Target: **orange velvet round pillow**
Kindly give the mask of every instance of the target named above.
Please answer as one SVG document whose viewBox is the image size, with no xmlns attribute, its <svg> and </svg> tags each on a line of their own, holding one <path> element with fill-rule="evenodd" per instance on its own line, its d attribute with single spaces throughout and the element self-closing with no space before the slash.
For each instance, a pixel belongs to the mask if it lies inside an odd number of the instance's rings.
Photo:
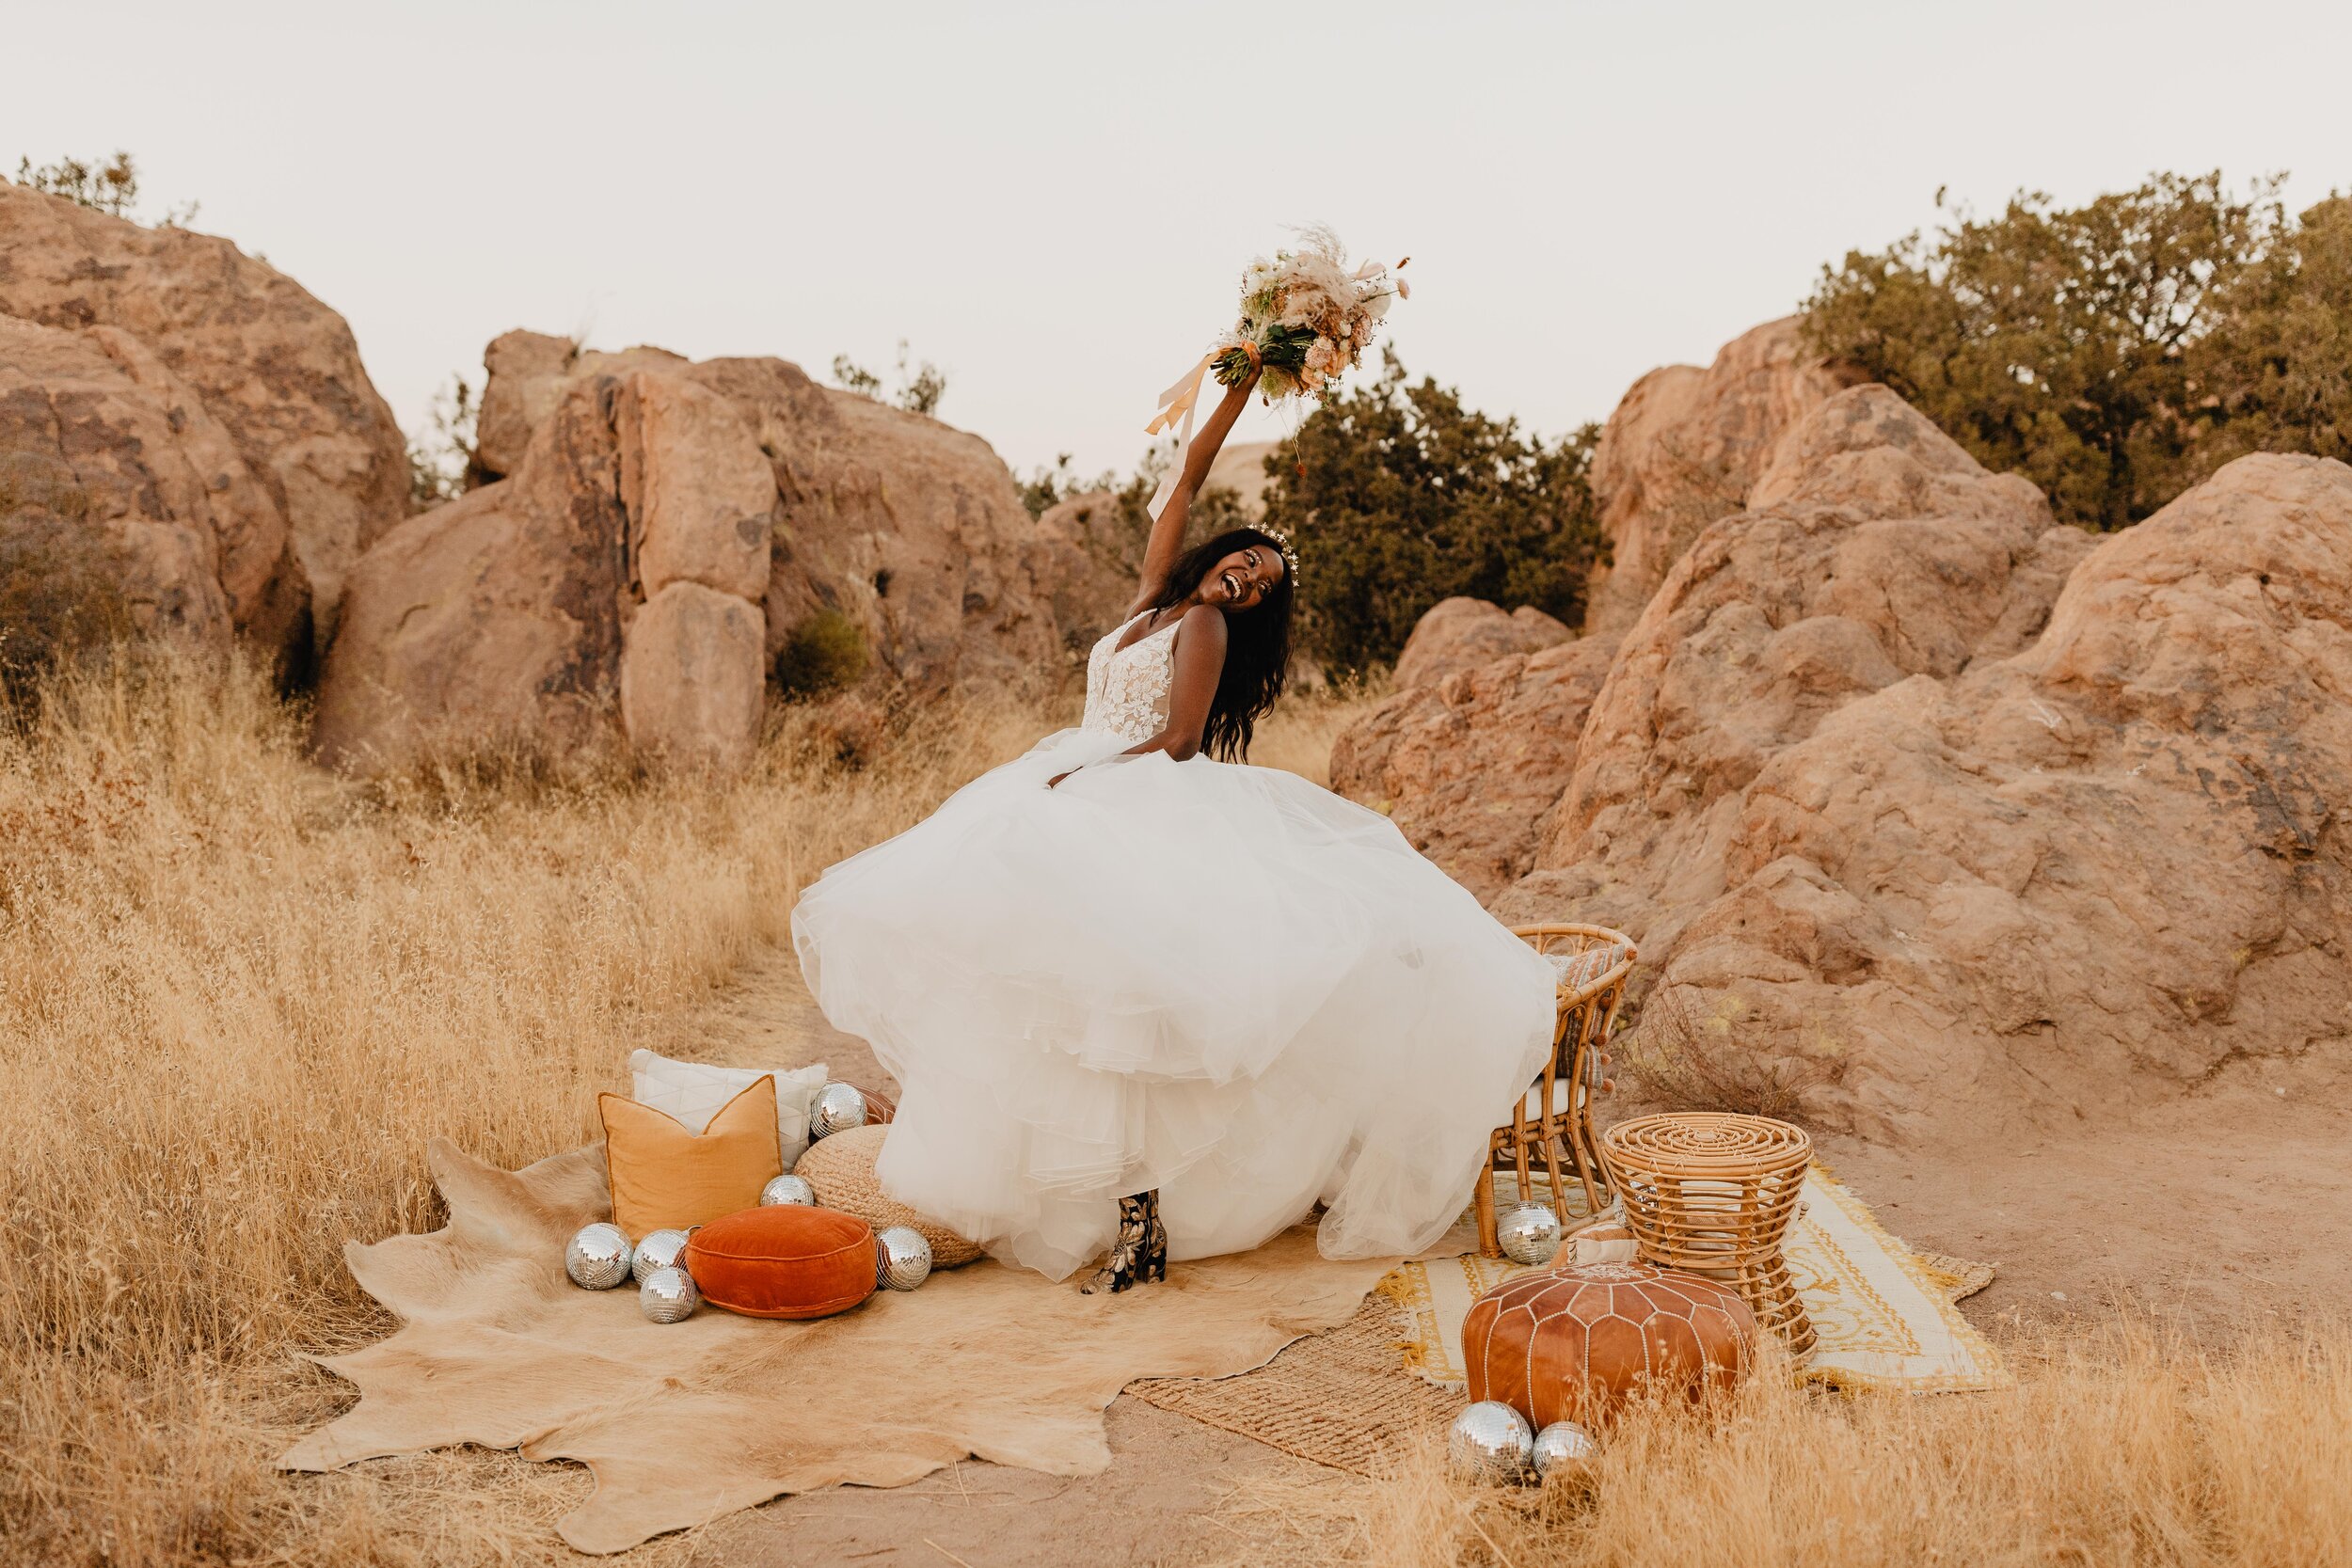
<svg viewBox="0 0 2352 1568">
<path fill-rule="evenodd" d="M 866 1222 L 837 1211 L 804 1205 L 774 1205 L 750 1209 L 723 1216 L 693 1231 L 686 1247 L 685 1265 L 706 1302 L 739 1313 L 763 1318 L 813 1319 L 840 1312 L 862 1304 L 876 1289 L 877 1265 L 875 1235 Z"/>
</svg>

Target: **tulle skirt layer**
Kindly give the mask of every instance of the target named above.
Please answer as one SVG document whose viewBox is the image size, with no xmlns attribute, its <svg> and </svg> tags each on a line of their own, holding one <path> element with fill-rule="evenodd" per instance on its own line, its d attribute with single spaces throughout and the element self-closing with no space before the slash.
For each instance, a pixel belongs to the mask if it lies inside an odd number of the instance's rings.
<svg viewBox="0 0 2352 1568">
<path fill-rule="evenodd" d="M 1325 1201 L 1318 1243 L 1327 1257 L 1417 1252 L 1441 1234 L 1466 1201 L 1491 1130 L 1539 1069 L 1551 1040 L 1551 970 L 1408 845 L 1388 820 L 1283 771 L 1156 754 L 1129 758 L 1119 736 L 1073 729 L 974 782 L 916 828 L 834 866 L 803 896 L 792 920 L 800 959 L 815 998 L 834 1026 L 867 1040 L 904 1090 L 877 1173 L 887 1192 L 1008 1259 L 1060 1279 L 1101 1254 L 1116 1229 L 1116 1197 L 1155 1187 L 1177 1259 L 1253 1248 Z M 1049 791 L 1045 780 L 1082 762 L 1086 768 Z"/>
</svg>

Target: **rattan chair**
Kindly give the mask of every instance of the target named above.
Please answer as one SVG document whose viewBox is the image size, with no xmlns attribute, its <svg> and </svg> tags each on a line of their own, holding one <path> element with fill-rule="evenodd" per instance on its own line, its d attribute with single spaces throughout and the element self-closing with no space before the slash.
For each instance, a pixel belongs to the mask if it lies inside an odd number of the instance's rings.
<svg viewBox="0 0 2352 1568">
<path fill-rule="evenodd" d="M 1570 1174 L 1581 1187 L 1590 1214 L 1600 1213 L 1606 1184 L 1592 1124 L 1591 1099 L 1614 1085 L 1604 1074 L 1610 1059 L 1605 1049 L 1638 951 L 1622 932 L 1593 925 L 1556 923 L 1516 927 L 1514 932 L 1552 960 L 1560 974 L 1556 994 L 1553 1051 L 1537 1079 L 1514 1108 L 1511 1121 L 1493 1130 L 1475 1200 L 1480 1249 L 1486 1257 L 1502 1256 L 1497 1230 L 1493 1172 L 1508 1170 L 1515 1174 L 1521 1203 L 1534 1202 L 1534 1164 L 1539 1158 L 1549 1179 L 1552 1208 L 1565 1227 L 1570 1220 L 1566 1198 Z"/>
</svg>

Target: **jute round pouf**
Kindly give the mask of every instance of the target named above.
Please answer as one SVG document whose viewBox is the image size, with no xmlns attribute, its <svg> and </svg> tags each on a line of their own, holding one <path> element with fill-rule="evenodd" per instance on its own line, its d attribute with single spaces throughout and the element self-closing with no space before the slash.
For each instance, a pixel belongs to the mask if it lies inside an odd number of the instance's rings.
<svg viewBox="0 0 2352 1568">
<path fill-rule="evenodd" d="M 919 1232 L 930 1245 L 933 1268 L 954 1268 L 983 1256 L 978 1246 L 885 1195 L 875 1177 L 875 1164 L 889 1132 L 889 1126 L 870 1124 L 836 1132 L 815 1143 L 795 1165 L 793 1173 L 808 1180 L 820 1206 L 858 1216 L 878 1233 L 893 1226 L 906 1226 Z"/>
<path fill-rule="evenodd" d="M 1644 1260 L 1665 1267 L 1711 1275 L 1732 1284 L 1754 1311 L 1757 1323 L 1778 1335 L 1800 1359 L 1813 1350 L 1817 1337 L 1796 1291 L 1782 1250 L 1795 1212 L 1811 1153 L 1809 1135 L 1788 1123 L 1757 1117 L 1720 1113 L 1674 1113 L 1640 1117 L 1612 1126 L 1600 1138 L 1600 1155 Z"/>
<path fill-rule="evenodd" d="M 1603 1424 L 1637 1394 L 1688 1392 L 1695 1400 L 1710 1387 L 1727 1387 L 1744 1374 L 1755 1355 L 1756 1319 L 1737 1291 L 1727 1284 L 1644 1263 L 1607 1263 L 1559 1267 L 1513 1276 L 1473 1302 L 1463 1323 L 1462 1350 L 1471 1401 L 1496 1400 L 1517 1408 L 1538 1431 L 1560 1419 Z"/>
</svg>

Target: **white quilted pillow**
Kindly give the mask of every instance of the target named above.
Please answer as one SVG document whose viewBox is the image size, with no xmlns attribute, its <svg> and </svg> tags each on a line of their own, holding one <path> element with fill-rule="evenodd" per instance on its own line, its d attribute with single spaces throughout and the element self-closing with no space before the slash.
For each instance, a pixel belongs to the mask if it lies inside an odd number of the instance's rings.
<svg viewBox="0 0 2352 1568">
<path fill-rule="evenodd" d="M 642 1048 L 629 1053 L 634 1100 L 673 1117 L 692 1132 L 700 1134 L 719 1110 L 763 1075 L 775 1078 L 781 1168 L 788 1173 L 807 1148 L 808 1120 L 815 1100 L 828 1081 L 826 1065 L 821 1063 L 792 1070 L 727 1068 L 670 1059 Z"/>
</svg>

